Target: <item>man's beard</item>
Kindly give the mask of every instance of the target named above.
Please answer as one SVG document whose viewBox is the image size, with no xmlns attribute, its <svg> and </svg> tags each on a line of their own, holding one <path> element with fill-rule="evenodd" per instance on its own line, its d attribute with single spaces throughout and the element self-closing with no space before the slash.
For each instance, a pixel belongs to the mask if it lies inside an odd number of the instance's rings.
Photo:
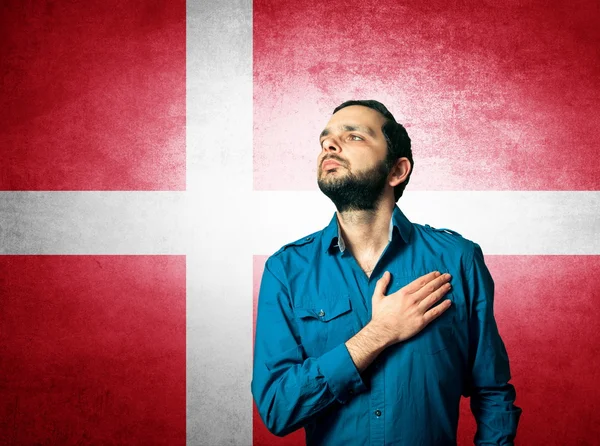
<svg viewBox="0 0 600 446">
<path fill-rule="evenodd" d="M 318 185 L 320 189 L 325 195 L 331 199 L 339 212 L 359 210 L 376 210 L 377 205 L 383 194 L 390 168 L 389 169 L 387 160 L 383 160 L 370 170 L 356 174 L 350 172 L 341 178 L 334 177 L 327 173 L 322 177 L 318 179 Z M 342 169 L 342 167 L 337 167 L 337 169 Z M 332 176 L 327 179 L 327 175 Z"/>
</svg>

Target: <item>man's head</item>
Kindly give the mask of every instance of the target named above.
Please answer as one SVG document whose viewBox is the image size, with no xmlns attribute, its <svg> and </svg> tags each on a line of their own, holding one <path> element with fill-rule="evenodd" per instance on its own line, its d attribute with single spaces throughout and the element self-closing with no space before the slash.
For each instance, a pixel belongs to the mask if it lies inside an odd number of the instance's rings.
<svg viewBox="0 0 600 446">
<path fill-rule="evenodd" d="M 412 158 L 411 141 L 404 127 L 400 125 L 382 103 L 372 100 L 351 100 L 343 103 L 335 109 L 331 118 L 320 136 L 321 153 L 318 158 L 318 185 L 322 192 L 332 200 L 340 212 L 347 210 L 374 210 L 387 191 L 396 201 L 401 197 L 410 177 L 414 163 Z"/>
</svg>

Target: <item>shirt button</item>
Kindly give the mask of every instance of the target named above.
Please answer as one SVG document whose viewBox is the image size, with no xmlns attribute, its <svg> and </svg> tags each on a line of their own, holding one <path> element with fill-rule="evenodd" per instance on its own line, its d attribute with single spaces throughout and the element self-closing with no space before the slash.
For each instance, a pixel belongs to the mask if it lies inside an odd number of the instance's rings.
<svg viewBox="0 0 600 446">
<path fill-rule="evenodd" d="M 324 310 L 321 309 L 318 314 L 319 317 L 323 317 L 325 314 Z"/>
<path fill-rule="evenodd" d="M 374 412 L 375 416 L 380 417 L 382 413 L 380 410 L 375 410 Z"/>
</svg>

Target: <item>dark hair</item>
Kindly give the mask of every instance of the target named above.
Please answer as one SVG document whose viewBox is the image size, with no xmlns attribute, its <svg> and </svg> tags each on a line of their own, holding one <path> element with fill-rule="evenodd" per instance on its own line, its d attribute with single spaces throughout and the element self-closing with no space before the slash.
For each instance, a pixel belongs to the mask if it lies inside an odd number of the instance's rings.
<svg viewBox="0 0 600 446">
<path fill-rule="evenodd" d="M 400 124 L 383 104 L 375 100 L 350 100 L 343 103 L 334 109 L 333 114 L 346 107 L 354 105 L 361 105 L 375 110 L 385 117 L 386 121 L 382 127 L 382 132 L 386 140 L 388 150 L 385 162 L 389 170 L 394 165 L 399 158 L 404 157 L 409 158 L 411 169 L 409 174 L 403 183 L 398 184 L 394 189 L 394 194 L 396 202 L 401 197 L 406 186 L 412 174 L 414 164 L 411 147 L 411 140 L 407 133 L 406 129 Z"/>
</svg>

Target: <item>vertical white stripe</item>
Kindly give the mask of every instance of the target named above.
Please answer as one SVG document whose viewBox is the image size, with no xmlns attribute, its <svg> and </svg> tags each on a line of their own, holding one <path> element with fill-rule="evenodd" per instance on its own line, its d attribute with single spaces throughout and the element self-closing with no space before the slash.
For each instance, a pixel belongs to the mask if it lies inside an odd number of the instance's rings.
<svg viewBox="0 0 600 446">
<path fill-rule="evenodd" d="M 190 217 L 198 224 L 191 228 L 187 260 L 187 443 L 191 445 L 250 445 L 252 441 L 252 401 L 250 392 L 252 337 L 252 265 L 251 220 L 256 217 L 251 210 L 252 174 L 252 4 L 250 0 L 231 2 L 210 1 L 188 1 L 187 10 L 187 188 Z"/>
</svg>

